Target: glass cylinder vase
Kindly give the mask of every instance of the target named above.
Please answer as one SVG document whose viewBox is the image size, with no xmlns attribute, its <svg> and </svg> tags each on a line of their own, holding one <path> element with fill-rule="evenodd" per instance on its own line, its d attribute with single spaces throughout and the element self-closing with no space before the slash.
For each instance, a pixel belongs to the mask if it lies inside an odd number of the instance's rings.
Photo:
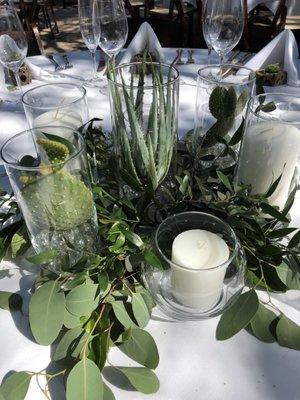
<svg viewBox="0 0 300 400">
<path fill-rule="evenodd" d="M 249 104 L 249 112 L 244 132 L 242 144 L 236 174 L 236 180 L 238 184 L 242 183 L 247 185 L 251 185 L 251 193 L 256 195 L 267 193 L 273 183 L 279 179 L 279 181 L 275 190 L 268 199 L 269 203 L 273 206 L 277 206 L 281 210 L 284 208 L 290 192 L 297 183 L 297 169 L 299 164 L 300 148 L 300 96 L 285 94 L 268 93 L 253 97 Z"/>
<path fill-rule="evenodd" d="M 232 228 L 222 220 L 210 214 L 199 212 L 184 212 L 169 217 L 162 222 L 156 231 L 154 243 L 154 248 L 164 267 L 163 271 L 146 264 L 143 267 L 143 279 L 146 286 L 152 295 L 157 307 L 167 316 L 175 320 L 195 320 L 208 318 L 220 314 L 236 300 L 244 286 L 246 258 L 242 247 Z"/>
<path fill-rule="evenodd" d="M 7 174 L 25 221 L 33 247 L 38 254 L 51 249 L 57 251 L 57 256 L 47 267 L 57 273 L 71 274 L 73 266 L 80 260 L 83 255 L 96 250 L 98 229 L 96 212 L 92 193 L 90 185 L 84 139 L 81 135 L 69 128 L 48 126 L 43 133 L 38 129 L 27 130 L 18 134 L 7 141 L 1 149 L 1 156 L 4 161 Z"/>
<path fill-rule="evenodd" d="M 86 89 L 81 86 L 69 83 L 52 83 L 39 86 L 28 90 L 22 97 L 22 101 L 27 119 L 30 127 L 34 128 L 42 126 L 56 126 L 60 127 L 60 131 L 56 133 L 62 133 L 62 127 L 65 126 L 76 130 L 89 120 L 89 116 L 86 98 Z M 52 128 L 52 134 L 54 131 Z"/>
<path fill-rule="evenodd" d="M 238 143 L 234 144 L 239 133 L 232 139 L 235 133 L 242 130 L 247 108 L 247 104 L 253 93 L 255 82 L 255 73 L 250 69 L 237 65 L 226 64 L 221 66 L 219 65 L 212 65 L 203 68 L 198 71 L 197 84 L 197 94 L 195 114 L 195 121 L 194 132 L 192 140 L 192 148 L 197 164 L 205 168 L 215 165 L 221 168 L 226 168 L 236 163 L 237 156 L 239 147 Z"/>
<path fill-rule="evenodd" d="M 132 63 L 124 64 L 110 70 L 109 77 L 110 102 L 113 130 L 113 144 L 118 166 L 119 175 L 125 186 L 135 191 L 140 191 L 151 188 L 155 191 L 168 175 L 175 153 L 177 138 L 179 75 L 177 70 L 173 66 L 151 62 L 134 62 Z"/>
</svg>

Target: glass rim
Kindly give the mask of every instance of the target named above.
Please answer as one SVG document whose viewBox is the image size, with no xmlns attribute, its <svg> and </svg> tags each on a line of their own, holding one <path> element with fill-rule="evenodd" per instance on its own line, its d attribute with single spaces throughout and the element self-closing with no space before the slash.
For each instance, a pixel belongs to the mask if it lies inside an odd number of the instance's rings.
<svg viewBox="0 0 300 400">
<path fill-rule="evenodd" d="M 299 121 L 287 121 L 282 119 L 274 118 L 268 118 L 263 115 L 259 114 L 262 110 L 260 110 L 257 112 L 255 111 L 253 106 L 254 106 L 255 101 L 259 99 L 260 97 L 279 96 L 279 97 L 284 96 L 288 96 L 291 98 L 300 100 L 300 95 L 291 94 L 287 92 L 269 92 L 267 93 L 262 93 L 251 97 L 248 104 L 249 110 L 253 115 L 265 121 L 279 121 L 281 124 L 286 125 L 299 125 L 300 123 L 300 118 L 299 116 Z"/>
<path fill-rule="evenodd" d="M 82 86 L 75 84 L 67 82 L 58 82 L 56 83 L 48 83 L 37 86 L 28 90 L 22 95 L 21 100 L 23 104 L 27 107 L 29 107 L 44 110 L 60 109 L 64 108 L 69 107 L 74 104 L 75 104 L 85 98 L 87 92 L 85 88 Z M 27 102 L 26 103 L 25 97 L 27 94 L 39 89 L 43 88 L 47 86 L 52 86 L 55 85 L 65 85 L 74 87 L 80 90 L 82 95 L 78 98 L 67 103 L 62 103 L 61 105 L 51 106 L 41 106 L 33 105 Z"/>
<path fill-rule="evenodd" d="M 221 219 L 211 214 L 203 212 L 197 211 L 184 211 L 184 212 L 173 214 L 169 216 L 161 222 L 157 229 L 155 233 L 155 245 L 158 251 L 160 256 L 170 265 L 188 271 L 192 271 L 196 273 L 200 273 L 203 271 L 213 271 L 221 269 L 227 265 L 229 265 L 236 256 L 238 252 L 240 246 L 240 242 L 231 226 Z M 226 226 L 229 230 L 235 242 L 235 245 L 231 255 L 225 262 L 214 267 L 200 268 L 198 269 L 186 267 L 179 264 L 175 263 L 167 257 L 165 255 L 158 244 L 158 234 L 161 227 L 170 220 L 176 216 L 181 216 L 186 214 L 190 215 L 193 214 L 200 215 L 212 218 L 218 222 Z"/>
<path fill-rule="evenodd" d="M 65 160 L 65 161 L 49 165 L 53 168 L 58 167 L 67 163 L 82 154 L 85 149 L 85 142 L 83 137 L 81 133 L 69 127 L 63 126 L 41 126 L 39 127 L 31 128 L 24 131 L 20 132 L 7 140 L 2 146 L 0 150 L 0 156 L 4 162 L 4 164 L 12 168 L 19 170 L 36 171 L 40 171 L 40 166 L 30 167 L 25 167 L 20 165 L 16 163 L 7 161 L 3 153 L 5 149 L 5 147 L 15 140 L 17 138 L 23 135 L 31 134 L 35 130 L 44 128 L 51 129 L 56 128 L 68 129 L 73 133 L 77 135 L 80 140 L 80 148 L 78 149 Z M 33 143 L 34 146 L 34 140 Z M 48 167 L 48 165 L 45 166 Z"/>
<path fill-rule="evenodd" d="M 169 81 L 165 83 L 162 84 L 162 86 L 167 86 L 172 85 L 178 81 L 179 81 L 179 72 L 175 66 L 170 64 L 165 63 L 157 62 L 146 61 L 145 64 L 158 66 L 162 66 L 172 70 L 175 72 L 176 76 Z M 144 86 L 146 85 L 136 85 L 132 86 L 128 84 L 123 85 L 122 83 L 115 82 L 114 80 L 107 76 L 107 80 L 111 83 L 118 87 L 124 87 L 129 88 L 134 87 L 132 88 L 137 89 L 142 87 L 145 89 L 151 89 L 158 86 L 157 84 Z M 115 67 L 115 71 L 121 70 L 123 68 L 135 65 L 143 64 L 143 62 L 141 61 L 137 61 L 135 62 L 130 62 L 121 64 Z"/>
<path fill-rule="evenodd" d="M 234 64 L 226 63 L 221 65 L 223 67 L 241 70 L 239 69 L 243 69 L 249 71 L 249 75 L 247 79 L 243 82 L 228 82 L 213 80 L 201 75 L 201 72 L 210 68 L 216 68 L 220 69 L 220 65 L 219 64 L 215 64 L 207 65 L 201 68 L 197 71 L 197 77 L 209 83 L 218 83 L 219 86 L 227 86 L 230 84 L 234 86 L 241 86 L 246 85 L 250 83 L 254 83 L 256 79 L 256 74 L 254 70 L 250 68 L 240 64 Z M 252 76 L 254 77 L 249 78 L 250 74 L 254 75 Z M 238 75 L 233 75 L 236 76 Z"/>
</svg>

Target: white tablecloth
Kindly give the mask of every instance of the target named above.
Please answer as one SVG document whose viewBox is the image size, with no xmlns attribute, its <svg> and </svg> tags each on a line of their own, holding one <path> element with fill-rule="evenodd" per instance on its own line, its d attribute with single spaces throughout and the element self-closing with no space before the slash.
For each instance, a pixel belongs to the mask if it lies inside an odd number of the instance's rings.
<svg viewBox="0 0 300 400">
<path fill-rule="evenodd" d="M 263 344 L 244 331 L 227 341 L 218 343 L 215 339 L 215 330 L 219 318 L 215 318 L 201 322 L 174 323 L 159 320 L 154 316 L 147 328 L 156 340 L 160 355 L 160 363 L 157 372 L 162 386 L 157 394 L 145 396 L 136 392 L 127 391 L 111 385 L 117 400 L 203 400 L 299 400 L 300 386 L 299 374 L 300 352 L 280 347 L 276 344 Z M 50 347 L 39 346 L 35 344 L 28 328 L 28 320 L 16 312 L 12 317 L 9 312 L 0 309 L 0 380 L 11 370 L 20 370 L 39 371 L 47 367 L 50 362 Z M 25 119 L 21 108 L 10 105 L 0 105 L 0 145 L 8 137 L 25 128 Z M 194 105 L 196 90 L 195 86 L 180 85 L 179 131 L 183 133 L 193 126 Z M 30 272 L 16 268 L 13 277 L 0 280 L 0 290 L 20 291 L 27 301 L 29 297 L 28 293 L 34 278 Z M 88 88 L 88 100 L 91 117 L 96 116 L 102 118 L 105 129 L 110 129 L 110 116 L 108 99 L 97 90 Z M 296 322 L 300 323 L 300 293 L 291 291 L 284 295 L 276 295 L 274 301 L 280 309 Z M 91 69 L 91 62 L 88 53 L 78 52 L 70 55 L 75 68 L 68 71 L 74 74 Z M 184 73 L 183 79 L 188 83 L 196 82 L 192 79 L 200 65 L 206 61 L 206 51 L 200 50 L 194 55 L 198 64 L 178 68 Z M 135 365 L 125 355 L 114 348 L 110 354 L 110 362 L 116 365 Z M 46 400 L 33 379 L 26 400 Z M 64 400 L 63 386 L 61 382 L 51 386 L 50 391 L 53 400 Z M 300 226 L 299 206 L 293 209 L 293 224 Z M 165 49 L 166 59 L 172 60 L 175 55 L 175 50 Z M 48 62 L 41 57 L 37 60 L 47 67 Z M 13 265 L 4 263 L 3 268 Z M 34 81 L 30 86 L 37 85 Z M 117 385 L 122 386 L 120 380 Z"/>
</svg>

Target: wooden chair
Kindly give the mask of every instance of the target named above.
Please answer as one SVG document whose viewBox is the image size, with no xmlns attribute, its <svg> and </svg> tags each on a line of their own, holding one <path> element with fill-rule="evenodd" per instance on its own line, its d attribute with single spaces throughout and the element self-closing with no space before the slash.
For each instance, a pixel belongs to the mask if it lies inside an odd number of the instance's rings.
<svg viewBox="0 0 300 400">
<path fill-rule="evenodd" d="M 145 10 L 145 2 L 141 0 L 124 0 L 125 9 L 131 18 L 140 18 L 141 16 L 141 11 L 142 9 Z"/>
<path fill-rule="evenodd" d="M 40 9 L 37 0 L 33 0 L 31 3 L 27 3 L 22 0 L 20 0 L 19 5 L 20 9 L 20 13 L 19 15 L 27 38 L 28 44 L 28 56 L 44 54 L 44 50 L 37 25 L 38 16 Z"/>
<path fill-rule="evenodd" d="M 274 13 L 265 6 L 263 5 L 259 5 L 252 10 L 249 14 L 249 18 L 247 22 L 248 37 L 247 39 L 250 47 L 252 51 L 259 51 L 263 47 L 273 38 L 280 32 L 285 29 L 287 10 L 286 4 L 286 0 L 280 0 L 278 7 Z"/>
</svg>

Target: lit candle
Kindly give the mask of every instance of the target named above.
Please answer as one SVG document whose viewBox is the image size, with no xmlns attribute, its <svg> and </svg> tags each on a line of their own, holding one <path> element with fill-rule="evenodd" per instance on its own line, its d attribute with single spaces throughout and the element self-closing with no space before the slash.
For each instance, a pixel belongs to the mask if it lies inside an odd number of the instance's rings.
<svg viewBox="0 0 300 400">
<path fill-rule="evenodd" d="M 77 130 L 83 123 L 81 116 L 76 112 L 69 110 L 59 109 L 55 109 L 57 110 L 52 110 L 44 113 L 40 115 L 33 120 L 33 127 L 50 126 L 68 127 Z M 55 132 L 55 130 L 51 129 L 51 134 L 57 134 L 68 133 L 68 130 L 65 132 L 61 128 Z"/>
<path fill-rule="evenodd" d="M 205 230 L 197 229 L 192 229 L 181 233 L 174 239 L 172 247 L 172 258 L 171 281 L 173 295 L 179 302 L 187 306 L 209 311 L 219 300 L 221 296 L 223 282 L 226 270 L 226 266 L 219 268 L 215 268 L 226 262 L 229 258 L 230 254 L 229 249 L 226 243 L 221 237 L 214 233 Z"/>
<path fill-rule="evenodd" d="M 237 176 L 237 182 L 251 185 L 252 190 L 251 194 L 262 194 L 266 192 L 274 181 L 282 174 L 281 179 L 275 191 L 269 198 L 269 204 L 283 209 L 288 197 L 291 184 L 298 160 L 300 145 L 300 131 L 296 126 L 272 122 L 263 122 L 250 126 L 245 135 L 240 155 Z"/>
</svg>

